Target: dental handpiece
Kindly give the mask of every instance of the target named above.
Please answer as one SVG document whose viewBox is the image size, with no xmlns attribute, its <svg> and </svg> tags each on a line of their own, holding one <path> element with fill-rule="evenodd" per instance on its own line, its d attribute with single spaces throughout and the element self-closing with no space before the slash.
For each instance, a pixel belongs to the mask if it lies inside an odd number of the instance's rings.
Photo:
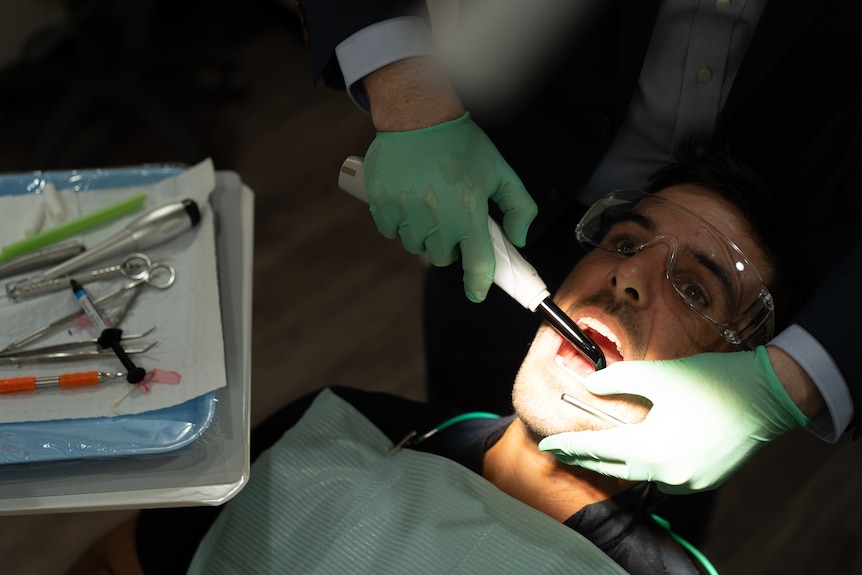
<svg viewBox="0 0 862 575">
<path fill-rule="evenodd" d="M 165 243 L 197 225 L 201 218 L 199 207 L 194 200 L 186 199 L 158 207 L 136 218 L 124 229 L 77 256 L 67 260 L 45 271 L 40 278 L 45 280 L 59 278 L 113 256 L 139 251 Z"/>
<path fill-rule="evenodd" d="M 496 222 L 489 216 L 488 225 L 494 249 L 495 259 L 494 283 L 524 307 L 532 312 L 541 311 L 548 323 L 573 345 L 578 352 L 598 370 L 603 369 L 606 365 L 605 357 L 601 350 L 552 300 L 546 285 L 533 266 L 529 264 L 506 238 Z M 367 203 L 367 197 L 364 184 L 364 167 L 363 158 L 358 156 L 350 156 L 343 163 L 339 174 L 338 185 L 343 190 Z"/>
</svg>

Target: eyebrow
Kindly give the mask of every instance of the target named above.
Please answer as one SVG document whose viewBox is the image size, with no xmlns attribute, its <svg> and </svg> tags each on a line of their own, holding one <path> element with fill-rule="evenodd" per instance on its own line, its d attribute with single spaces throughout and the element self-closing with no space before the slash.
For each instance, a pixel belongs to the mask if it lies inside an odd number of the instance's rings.
<svg viewBox="0 0 862 575">
<path fill-rule="evenodd" d="M 654 220 L 642 214 L 631 211 L 629 211 L 615 218 L 610 224 L 613 225 L 621 223 L 632 222 L 642 227 L 651 232 L 655 233 L 657 230 L 657 226 Z"/>
<path fill-rule="evenodd" d="M 717 264 L 714 259 L 699 251 L 692 250 L 696 260 L 704 267 L 713 273 L 721 284 L 725 293 L 726 302 L 729 310 L 733 309 L 731 300 L 732 288 L 732 282 L 729 274 L 726 269 Z"/>
<path fill-rule="evenodd" d="M 733 293 L 731 276 L 727 270 L 721 266 L 712 258 L 702 251 L 695 250 L 692 246 L 686 244 L 688 248 L 694 256 L 696 261 L 715 276 L 725 291 L 726 303 L 729 309 L 732 309 L 731 294 Z M 658 229 L 656 222 L 651 218 L 643 214 L 630 211 L 616 219 L 614 223 L 618 223 L 631 222 L 642 227 L 652 233 L 656 233 Z"/>
</svg>

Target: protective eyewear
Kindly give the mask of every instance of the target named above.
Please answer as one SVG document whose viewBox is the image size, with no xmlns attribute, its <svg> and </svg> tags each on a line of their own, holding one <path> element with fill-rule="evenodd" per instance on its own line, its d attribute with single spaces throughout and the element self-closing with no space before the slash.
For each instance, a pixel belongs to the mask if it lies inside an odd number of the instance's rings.
<svg viewBox="0 0 862 575">
<path fill-rule="evenodd" d="M 774 306 L 772 297 L 758 271 L 734 242 L 708 222 L 684 207 L 664 197 L 639 191 L 618 191 L 607 195 L 592 206 L 581 220 L 576 229 L 578 241 L 587 248 L 594 247 L 628 257 L 633 256 L 651 247 L 663 244 L 669 249 L 664 272 L 674 291 L 687 307 L 707 321 L 731 344 L 753 348 L 771 339 L 774 328 Z M 658 222 L 672 222 L 676 235 L 662 231 Z"/>
</svg>

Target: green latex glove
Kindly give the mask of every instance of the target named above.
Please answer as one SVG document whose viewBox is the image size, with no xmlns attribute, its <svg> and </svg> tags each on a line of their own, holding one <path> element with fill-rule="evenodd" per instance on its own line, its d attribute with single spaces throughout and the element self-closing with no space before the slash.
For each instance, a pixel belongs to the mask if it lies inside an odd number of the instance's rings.
<svg viewBox="0 0 862 575">
<path fill-rule="evenodd" d="M 459 249 L 464 271 L 465 292 L 471 301 L 483 301 L 493 281 L 495 263 L 488 225 L 488 199 L 494 201 L 504 214 L 503 229 L 512 244 L 521 247 L 525 244 L 528 228 L 537 213 L 537 206 L 514 171 L 502 157 L 487 135 L 465 113 L 461 118 L 414 131 L 378 133 L 366 154 L 364 181 L 372 215 L 381 234 L 390 239 L 400 238 L 405 249 L 413 254 L 426 253 L 434 266 L 445 266 L 457 261 Z"/>
<path fill-rule="evenodd" d="M 805 425 L 810 421 L 791 400 L 772 369 L 766 349 L 761 346 L 754 351 L 730 353 L 706 353 L 675 360 L 619 362 L 586 378 L 585 383 L 588 390 L 597 395 L 626 393 L 644 396 L 654 404 L 643 422 L 607 430 L 572 432 L 547 437 L 539 443 L 540 450 L 553 452 L 559 460 L 604 474 L 630 480 L 657 481 L 661 490 L 670 493 L 684 493 L 716 488 L 765 444 L 798 425 Z"/>
</svg>

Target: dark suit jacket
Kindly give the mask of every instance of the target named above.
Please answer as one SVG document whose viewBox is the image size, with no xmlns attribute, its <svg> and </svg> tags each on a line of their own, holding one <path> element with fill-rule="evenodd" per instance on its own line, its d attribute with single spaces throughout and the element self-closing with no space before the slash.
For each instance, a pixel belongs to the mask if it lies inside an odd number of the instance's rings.
<svg viewBox="0 0 862 575">
<path fill-rule="evenodd" d="M 775 0 L 767 5 L 720 116 L 714 135 L 728 143 L 734 157 L 747 164 L 782 198 L 807 252 L 811 278 L 818 288 L 793 319 L 827 348 L 847 381 L 856 406 L 862 406 L 862 356 L 856 349 L 855 325 L 862 325 L 862 303 L 855 295 L 862 293 L 862 245 L 855 227 L 862 202 L 862 92 L 858 75 L 862 72 L 862 37 L 857 28 L 862 18 L 862 4 L 853 0 Z M 473 112 L 473 117 L 488 132 L 540 205 L 540 215 L 531 228 L 531 243 L 557 226 L 566 207 L 594 169 L 619 128 L 636 85 L 660 0 L 620 0 L 608 3 L 600 23 L 559 49 L 556 60 L 549 62 L 545 80 L 504 114 Z M 342 39 L 373 22 L 411 12 L 412 3 L 392 0 L 302 0 L 302 6 L 308 37 L 313 76 L 336 88 L 344 85 L 333 49 Z M 533 263 L 544 276 L 556 277 L 554 271 L 542 269 L 540 254 Z"/>
</svg>

